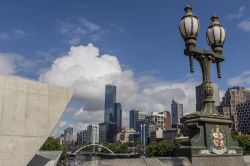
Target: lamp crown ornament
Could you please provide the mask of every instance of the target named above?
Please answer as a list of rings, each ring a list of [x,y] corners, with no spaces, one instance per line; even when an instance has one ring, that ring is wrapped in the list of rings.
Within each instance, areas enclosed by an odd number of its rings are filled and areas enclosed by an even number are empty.
[[[192,15],[193,15],[192,11],[192,7],[191,6],[187,4],[185,8],[184,7],[185,15],[185,16]]]

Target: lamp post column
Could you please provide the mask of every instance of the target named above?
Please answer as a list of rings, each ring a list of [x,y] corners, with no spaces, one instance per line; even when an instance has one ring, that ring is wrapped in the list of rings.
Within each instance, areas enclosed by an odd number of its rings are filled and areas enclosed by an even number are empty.
[[[144,130],[143,134],[144,132],[143,136],[144,140],[143,138],[144,142],[143,140],[144,146],[144,157],[145,155],[145,122],[143,125]]]

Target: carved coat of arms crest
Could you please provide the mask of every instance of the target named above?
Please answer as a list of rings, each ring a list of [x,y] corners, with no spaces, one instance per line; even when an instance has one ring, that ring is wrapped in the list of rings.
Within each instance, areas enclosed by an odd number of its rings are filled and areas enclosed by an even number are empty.
[[[211,130],[210,137],[211,145],[212,145],[210,149],[210,153],[211,152],[218,154],[222,154],[226,152],[227,152],[226,141],[225,135],[223,131],[220,129],[218,125],[216,125],[214,129]]]

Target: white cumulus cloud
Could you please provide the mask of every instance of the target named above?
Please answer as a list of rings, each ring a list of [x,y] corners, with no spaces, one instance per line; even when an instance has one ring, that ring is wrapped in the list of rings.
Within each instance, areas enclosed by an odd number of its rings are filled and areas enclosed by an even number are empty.
[[[93,123],[102,122],[103,120],[104,99],[105,87],[106,84],[113,84],[117,86],[117,101],[122,103],[123,111],[124,109],[123,117],[124,117],[123,121],[126,127],[128,124],[128,110],[132,108],[137,108],[147,112],[154,111],[161,111],[170,110],[171,106],[171,101],[173,97],[179,102],[184,104],[184,113],[187,114],[195,111],[195,85],[200,84],[195,81],[170,81],[160,80],[151,75],[146,75],[139,77],[135,77],[133,71],[128,69],[122,69],[121,65],[116,56],[105,54],[101,55],[99,49],[91,44],[86,46],[71,47],[69,52],[64,56],[55,60],[50,69],[41,74],[39,80],[45,82],[70,87],[75,89],[74,100],[87,102],[85,108],[81,109],[77,112],[72,112],[72,116],[75,121],[83,123],[89,123],[93,120]]]

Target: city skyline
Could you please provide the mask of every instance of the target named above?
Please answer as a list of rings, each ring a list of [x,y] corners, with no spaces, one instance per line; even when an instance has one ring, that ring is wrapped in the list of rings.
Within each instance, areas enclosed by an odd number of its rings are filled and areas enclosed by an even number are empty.
[[[75,126],[80,129],[90,124],[101,122],[103,117],[105,84],[112,84],[117,85],[118,89],[117,101],[121,103],[124,111],[124,122],[128,121],[128,111],[133,107],[147,112],[151,110],[159,112],[166,110],[170,111],[172,95],[176,100],[184,105],[184,115],[195,111],[195,86],[199,85],[201,78],[199,66],[195,64],[196,71],[193,75],[189,74],[187,59],[183,57],[183,41],[179,36],[178,23],[183,14],[183,8],[187,2],[181,1],[168,3],[164,1],[152,2],[114,2],[110,3],[93,1],[75,1],[74,3],[66,1],[56,1],[52,2],[46,1],[35,3],[31,1],[27,1],[21,4],[6,1],[0,8],[0,18],[1,22],[0,31],[0,74],[18,76],[49,83],[69,87],[75,90],[73,100],[60,121],[54,134],[59,134],[67,126]],[[222,63],[222,80],[213,77],[213,81],[219,85],[221,97],[229,86],[238,85],[250,88],[249,75],[248,54],[249,19],[250,15],[248,7],[250,2],[240,1],[229,1],[226,5],[222,2],[212,1],[214,2],[190,2],[194,10],[194,14],[199,13],[202,28],[197,40],[197,46],[208,47],[205,41],[205,31],[210,22],[211,15],[215,12],[226,30],[227,34],[224,50],[226,61]]]

